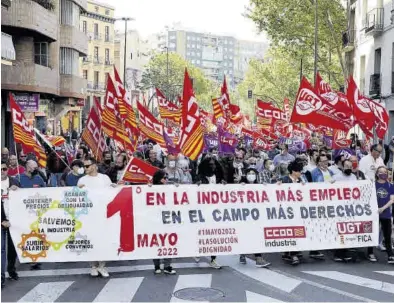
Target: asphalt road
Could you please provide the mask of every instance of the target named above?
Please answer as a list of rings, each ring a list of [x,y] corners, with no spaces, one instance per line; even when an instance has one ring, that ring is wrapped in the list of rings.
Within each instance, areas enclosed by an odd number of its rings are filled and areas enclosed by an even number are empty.
[[[111,276],[107,279],[89,277],[89,268],[87,263],[44,263],[41,270],[31,271],[27,264],[19,265],[19,281],[6,280],[6,287],[2,289],[1,296],[2,302],[71,302],[183,302],[187,300],[211,302],[360,302],[365,301],[394,302],[394,266],[386,263],[386,254],[376,251],[379,262],[371,263],[365,260],[345,264],[333,262],[331,253],[327,253],[326,260],[320,261],[309,259],[306,254],[303,263],[295,267],[283,263],[279,254],[270,254],[265,256],[273,265],[268,269],[256,268],[253,260],[249,259],[246,265],[239,264],[239,256],[228,256],[218,257],[218,262],[224,267],[220,270],[209,268],[208,259],[202,257],[198,264],[192,258],[176,259],[173,264],[177,271],[177,276],[153,275],[153,266],[150,260],[110,262],[108,268]]]

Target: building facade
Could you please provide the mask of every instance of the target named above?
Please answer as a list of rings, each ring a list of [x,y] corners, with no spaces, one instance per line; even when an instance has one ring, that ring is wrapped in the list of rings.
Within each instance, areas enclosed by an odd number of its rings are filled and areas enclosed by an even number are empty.
[[[238,40],[231,36],[223,36],[183,30],[169,30],[166,39],[162,33],[157,37],[158,47],[168,45],[169,51],[177,53],[197,67],[201,68],[206,75],[213,80],[219,82],[223,81],[223,76],[226,75],[227,82],[230,87],[235,87],[243,78],[251,58],[263,58],[267,45],[263,43],[242,40]]]
[[[389,113],[390,120],[389,130],[387,136],[394,136],[394,0],[347,0],[348,26],[347,31],[343,33],[343,44],[345,55],[346,65],[348,74],[353,76],[361,92],[383,105],[384,105]]]
[[[8,7],[2,5],[2,32],[6,38],[2,39],[2,67],[1,74],[2,102],[1,106],[2,122],[2,145],[9,145],[12,140],[11,118],[9,114],[9,106],[8,93],[13,93],[17,101],[30,101],[30,108],[22,108],[25,112],[26,117],[39,129],[56,134],[74,129],[80,129],[81,111],[81,99],[85,99],[86,87],[86,81],[80,77],[79,62],[79,57],[87,55],[88,45],[87,37],[79,28],[80,13],[86,9],[86,0],[59,0],[49,1],[13,0]],[[61,131],[60,122],[63,117],[67,117],[68,124]],[[3,46],[5,47],[4,54],[8,53],[11,58],[3,58]]]
[[[86,90],[87,90],[86,104],[84,110],[86,116],[93,103],[93,98],[97,97],[103,104],[106,85],[108,75],[113,75],[114,55],[114,37],[115,39],[114,25],[115,21],[114,16],[114,7],[99,2],[87,0],[87,10],[82,14],[80,24],[81,30],[88,36],[88,54],[80,59],[80,73],[87,82]]]

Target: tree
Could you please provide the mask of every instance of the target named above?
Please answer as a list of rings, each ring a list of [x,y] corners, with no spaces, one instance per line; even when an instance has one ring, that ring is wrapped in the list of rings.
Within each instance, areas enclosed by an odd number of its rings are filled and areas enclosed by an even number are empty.
[[[193,80],[193,86],[199,105],[203,108],[208,110],[211,105],[211,97],[217,94],[218,90],[218,86],[206,77],[201,70],[192,65],[191,63],[185,60],[179,55],[175,53],[168,53],[168,78],[167,75],[167,53],[158,53],[152,57],[147,65],[142,77],[140,88],[144,90],[156,87],[160,89],[166,96],[170,100],[177,101],[177,96],[182,94],[184,74],[185,67],[187,68],[190,76]]]
[[[309,65],[314,53],[314,47],[315,9],[314,0],[250,0],[250,4],[245,15],[255,22],[260,32],[265,31],[274,47],[280,47],[286,52],[299,62],[303,59]],[[319,71],[326,80],[330,76],[338,88],[343,85],[346,74],[345,67],[340,64],[341,57],[340,44],[342,40],[342,33],[346,28],[346,12],[340,0],[318,0],[318,17],[319,21],[318,30],[318,65]]]
[[[264,101],[272,102],[278,107],[282,107],[284,98],[289,98],[290,102],[294,101],[299,85],[299,62],[295,59],[283,48],[270,48],[264,61],[255,59],[251,60],[246,74],[244,79],[237,87],[238,93],[241,99],[241,106],[244,111],[255,117],[255,111],[256,97]],[[252,99],[247,99],[247,94],[248,90],[252,90],[254,95]]]

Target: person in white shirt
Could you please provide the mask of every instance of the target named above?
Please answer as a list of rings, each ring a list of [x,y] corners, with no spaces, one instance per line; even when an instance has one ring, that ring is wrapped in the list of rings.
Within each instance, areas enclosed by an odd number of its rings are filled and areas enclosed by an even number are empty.
[[[333,179],[333,180],[338,181],[357,181],[357,177],[351,172],[353,172],[352,167],[352,163],[349,159],[345,159],[342,163],[343,171],[337,174],[334,174]]]
[[[381,166],[385,166],[384,162],[380,155],[381,155],[383,148],[380,144],[375,144],[371,146],[370,150],[370,154],[369,154],[361,159],[359,163],[359,167],[360,171],[362,171],[368,179],[372,181],[375,180],[375,176],[377,168]]]
[[[89,189],[115,187],[117,184],[113,184],[108,176],[100,173],[98,173],[98,169],[96,160],[92,157],[84,160],[84,166],[86,175],[79,179],[78,184],[77,184],[79,188],[85,188]],[[91,263],[91,276],[96,277],[100,274],[103,277],[109,277],[109,273],[105,267],[105,262],[96,261]]]
[[[334,160],[334,165],[332,165],[328,168],[334,173],[334,175],[343,173],[342,172],[343,168],[342,164],[345,159],[345,156],[343,155],[338,155]]]

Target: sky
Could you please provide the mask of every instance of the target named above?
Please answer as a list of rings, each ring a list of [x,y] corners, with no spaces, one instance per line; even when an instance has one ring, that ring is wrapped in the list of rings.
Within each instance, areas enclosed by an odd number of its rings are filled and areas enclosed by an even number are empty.
[[[253,22],[242,16],[245,11],[245,6],[249,4],[249,0],[100,0],[115,7],[115,17],[131,17],[137,20],[128,23],[129,28],[135,29],[144,37],[162,31],[166,25],[171,26],[174,22],[179,22],[186,28],[197,31],[209,32],[213,34],[227,34],[232,35],[239,39],[259,41],[266,41],[264,35],[258,35]],[[116,22],[115,27],[121,30],[125,27],[123,22]]]

